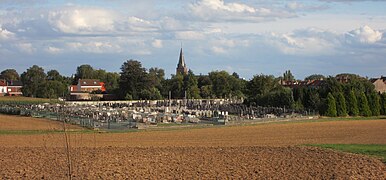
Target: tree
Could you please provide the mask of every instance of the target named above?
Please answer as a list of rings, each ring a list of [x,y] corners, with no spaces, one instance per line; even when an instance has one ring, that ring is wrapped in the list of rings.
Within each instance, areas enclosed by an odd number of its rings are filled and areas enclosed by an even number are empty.
[[[107,72],[105,75],[104,79],[101,79],[101,81],[105,83],[105,87],[107,92],[110,93],[115,92],[119,87],[119,83],[120,75],[118,73],[112,72]]]
[[[213,95],[214,93],[217,98],[224,98],[228,97],[231,93],[231,89],[232,89],[231,85],[228,79],[228,76],[231,76],[225,71],[215,71],[209,73],[209,77],[212,83],[212,87]]]
[[[154,86],[158,89],[161,90],[163,89],[163,81],[165,81],[165,73],[163,69],[155,68],[150,68],[149,71],[149,80],[152,86]]]
[[[348,94],[347,102],[348,114],[351,116],[358,116],[359,114],[358,103],[354,90],[350,90],[352,91],[349,91],[349,96]]]
[[[15,69],[7,69],[3,71],[2,71],[0,75],[0,79],[4,79],[8,81],[16,81],[20,80],[20,76],[19,75]]]
[[[59,81],[53,80],[51,81],[46,81],[43,85],[42,83],[42,88],[39,88],[39,91],[40,97],[45,98],[56,98],[61,97],[65,94],[67,93],[67,88],[66,84],[63,83]]]
[[[22,91],[24,96],[37,97],[41,97],[45,96],[41,93],[43,88],[46,81],[46,75],[43,68],[40,67],[36,65],[34,65],[28,69],[27,70],[26,72],[22,73],[21,78],[23,85]]]
[[[216,95],[214,95],[212,89],[212,84],[211,80],[208,75],[200,75],[198,78],[198,87],[200,90],[200,96],[203,98],[212,98],[212,97]]]
[[[120,96],[121,98],[130,97],[133,99],[142,99],[141,95],[141,91],[146,90],[144,89],[149,90],[150,88],[149,89],[148,75],[145,68],[143,68],[140,62],[135,60],[127,60],[121,67],[120,79],[119,84]]]
[[[369,106],[367,98],[364,92],[361,92],[358,97],[358,107],[360,115],[364,116],[366,117],[371,116],[371,112]]]
[[[343,117],[348,115],[347,112],[346,101],[342,92],[339,92],[336,97],[336,103],[337,115]]]
[[[373,91],[372,93],[368,94],[368,97],[369,105],[372,116],[379,116],[380,114],[381,105],[380,104],[380,99],[379,95],[375,92]]]
[[[275,77],[271,75],[266,75],[260,74],[262,75],[255,75],[247,84],[247,94],[249,99],[255,99],[259,96],[265,95],[272,91],[276,89],[280,86],[277,79],[275,79]]]
[[[385,92],[381,94],[381,113],[382,115],[386,115],[386,92]]]
[[[58,81],[63,81],[64,78],[63,78],[57,70],[51,70],[47,72],[47,80]]]
[[[184,78],[184,87],[186,91],[186,98],[191,99],[197,99],[201,98],[199,94],[200,92],[199,87],[198,89],[198,84],[197,79],[193,72],[190,69],[188,73]]]
[[[327,109],[325,113],[326,116],[332,117],[336,117],[337,115],[336,103],[335,99],[331,93],[328,93],[327,98]]]
[[[290,70],[289,70],[285,71],[285,73],[283,75],[283,80],[286,81],[294,81],[295,79]]]
[[[171,93],[172,97],[170,98],[177,99],[184,98],[185,94],[184,83],[184,76],[180,73],[175,74],[177,75],[172,75],[172,77],[170,81],[170,87],[169,91],[171,91]]]
[[[323,75],[319,74],[315,74],[311,75],[305,78],[304,80],[306,81],[319,80],[325,79],[327,78]]]
[[[317,110],[321,112],[321,106],[322,102],[319,94],[317,90],[315,89],[308,89],[305,91],[304,100],[304,104],[305,108],[315,110]]]
[[[92,66],[87,64],[83,64],[85,65],[78,66],[76,72],[74,79],[73,84],[77,84],[78,80],[81,79],[94,79],[94,75],[95,76],[94,70]]]

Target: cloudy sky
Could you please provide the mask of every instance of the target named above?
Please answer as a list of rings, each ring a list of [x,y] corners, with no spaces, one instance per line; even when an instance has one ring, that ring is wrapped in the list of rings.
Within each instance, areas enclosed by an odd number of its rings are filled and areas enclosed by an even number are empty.
[[[180,48],[182,43],[187,65],[196,74],[205,74],[214,70],[225,70],[229,72],[236,72],[248,79],[257,74],[271,74],[277,76],[290,69],[298,80],[310,74],[334,75],[345,72],[371,77],[386,75],[386,1],[379,0],[211,0],[98,0],[93,1],[0,0],[0,70],[14,67],[20,74],[35,63],[47,70],[55,69],[66,76],[75,73],[76,67],[82,64],[89,64],[98,69],[119,72],[124,60],[133,59],[140,60],[145,68],[160,67],[165,69],[167,75],[175,73]]]

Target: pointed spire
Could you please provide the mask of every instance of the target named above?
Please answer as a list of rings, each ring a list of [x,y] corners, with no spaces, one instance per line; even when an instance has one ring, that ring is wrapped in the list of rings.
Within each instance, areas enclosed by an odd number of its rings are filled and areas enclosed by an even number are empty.
[[[182,74],[186,75],[188,73],[187,68],[185,63],[184,54],[183,56],[182,42],[181,44],[181,48],[180,53],[179,60],[176,70],[176,74]]]
[[[179,66],[184,67],[185,67],[185,62],[183,54],[183,51],[181,47],[180,53],[178,66],[181,67]]]

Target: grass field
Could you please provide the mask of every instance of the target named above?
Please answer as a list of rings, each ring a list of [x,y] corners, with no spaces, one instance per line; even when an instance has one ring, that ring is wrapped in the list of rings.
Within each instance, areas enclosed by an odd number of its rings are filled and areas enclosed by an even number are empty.
[[[36,98],[35,98],[19,96],[0,96],[0,103],[8,103],[25,104],[31,104],[48,103],[62,103],[59,100],[55,99]]]
[[[362,154],[366,155],[375,156],[381,158],[384,163],[386,163],[386,144],[316,144],[312,145],[307,145],[310,146],[325,148],[332,149],[341,151],[346,152],[354,153],[358,154]]]

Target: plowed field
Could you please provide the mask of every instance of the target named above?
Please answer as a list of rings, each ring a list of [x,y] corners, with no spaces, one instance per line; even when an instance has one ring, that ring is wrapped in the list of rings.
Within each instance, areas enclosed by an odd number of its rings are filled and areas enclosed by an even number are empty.
[[[370,144],[386,144],[386,120],[363,120],[361,121],[342,121],[272,124],[246,126],[158,131],[122,133],[70,133],[70,151],[72,166],[72,176],[76,179],[142,179],[146,178],[155,179],[212,179],[216,178],[273,179],[386,179],[386,165],[377,159],[371,157],[315,148],[296,146],[303,144],[342,144],[347,143]],[[62,179],[68,177],[68,168],[64,145],[64,134],[52,133],[31,135],[0,135],[0,176],[4,179],[42,179]]]

